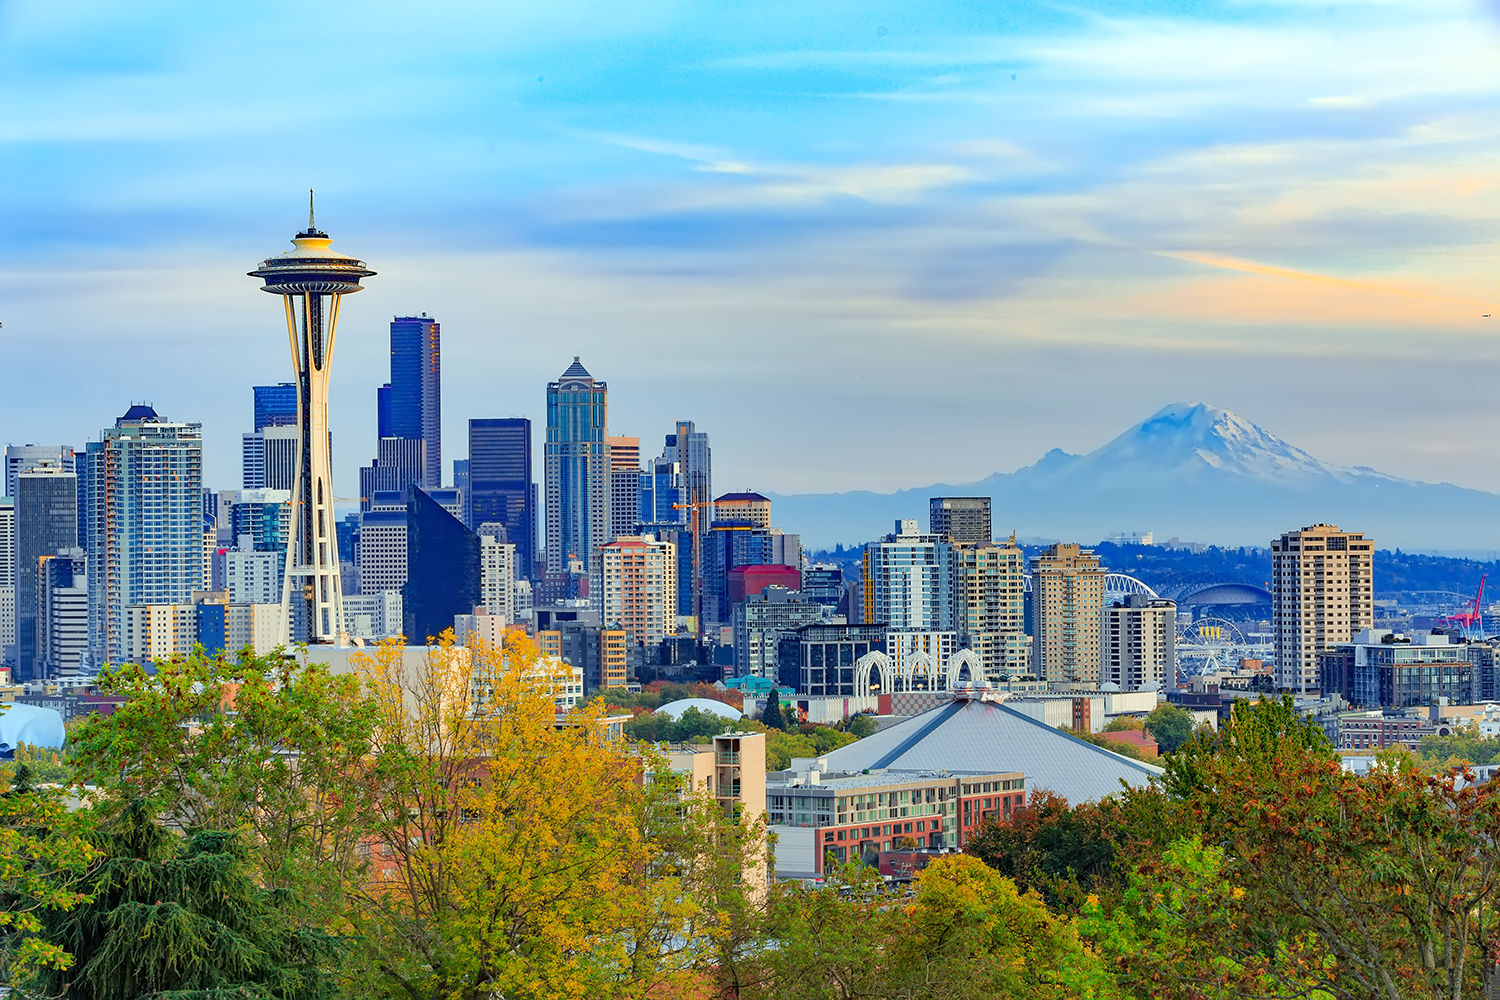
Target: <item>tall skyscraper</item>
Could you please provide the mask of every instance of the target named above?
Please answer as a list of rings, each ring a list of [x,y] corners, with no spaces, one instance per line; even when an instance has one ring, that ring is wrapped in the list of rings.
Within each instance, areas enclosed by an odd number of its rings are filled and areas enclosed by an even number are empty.
[[[1286,533],[1272,541],[1272,625],[1276,658],[1276,682],[1279,687],[1298,692],[1320,690],[1318,654],[1335,644],[1350,642],[1354,633],[1373,627],[1373,542],[1362,533],[1346,532],[1333,525],[1321,523]]]
[[[83,521],[88,527],[87,565],[90,602],[90,638],[93,662],[122,662],[125,648],[126,608],[139,605],[179,605],[189,603],[194,591],[206,590],[202,504],[202,425],[161,419],[150,406],[131,406],[100,439],[87,445]]]
[[[46,460],[67,472],[76,472],[76,460],[74,448],[61,445],[29,445],[8,445],[5,449],[5,469],[6,485],[5,496],[14,498],[16,494],[16,480],[19,475]]]
[[[664,456],[649,461],[642,471],[640,481],[640,497],[638,503],[638,523],[688,523],[686,511],[678,508],[682,497],[679,472],[677,462]],[[682,612],[688,614],[690,610]]]
[[[535,560],[537,536],[536,488],[533,480],[531,420],[525,418],[498,418],[494,419],[470,419],[469,424],[468,488],[465,504],[469,524],[497,523],[504,525],[507,542],[516,546],[515,572],[518,579],[530,579],[536,571]]]
[[[952,543],[987,544],[992,541],[991,516],[991,497],[932,497],[930,501],[930,533],[947,536]]]
[[[595,582],[600,568],[600,547],[609,540],[610,459],[607,438],[607,383],[595,380],[576,357],[558,380],[547,385],[547,433],[545,451],[547,573],[561,575],[568,570],[570,560],[581,561]],[[590,588],[596,602],[596,588]]]
[[[421,479],[414,482],[426,489],[441,488],[441,375],[440,324],[424,314],[414,317],[395,317],[390,325],[390,381],[377,392],[379,438],[401,438],[422,442]]]
[[[0,655],[6,663],[14,665],[16,640],[15,631],[15,514],[13,497],[0,498]]]
[[[639,437],[609,437],[608,442],[611,470],[610,507],[610,533],[612,538],[631,534],[634,526],[639,520],[640,488],[641,475]]]
[[[1057,544],[1033,559],[1031,564],[1033,603],[1033,670],[1038,677],[1059,686],[1094,687],[1100,681],[1100,635],[1105,573],[1096,554],[1075,544]]]
[[[300,455],[300,430],[295,424],[272,424],[253,432],[242,435],[242,489],[270,489],[289,490],[293,488]]]
[[[254,418],[253,431],[260,431],[267,427],[276,426],[297,426],[297,388],[295,383],[281,383],[276,385],[252,387],[254,402]]]
[[[43,459],[17,477],[15,503],[16,534],[14,579],[17,659],[17,679],[28,680],[39,679],[37,628],[39,563],[42,558],[76,547],[78,522],[78,481],[75,473],[64,469],[56,459]],[[195,498],[201,511],[201,496]]]
[[[402,590],[405,631],[409,643],[420,644],[454,626],[454,616],[471,613],[481,602],[481,565],[479,537],[462,523],[457,515],[424,490],[412,488],[407,506],[407,580]]]
[[[341,297],[360,290],[360,279],[374,274],[361,261],[330,250],[331,239],[314,225],[310,193],[309,227],[292,238],[295,249],[264,261],[251,275],[264,280],[263,290],[284,297],[298,396],[299,461],[293,491],[293,545],[288,547],[287,584],[282,590],[289,620],[299,624],[293,638],[311,642],[332,642],[343,629],[341,577],[336,535],[327,406],[328,382]],[[290,603],[295,593],[299,605],[294,615]]]
[[[704,558],[706,535],[717,516],[711,506],[712,495],[711,450],[707,433],[696,431],[694,422],[678,420],[672,434],[668,435],[663,457],[675,463],[678,473],[681,502],[690,533],[693,537],[692,587],[694,598],[694,613],[702,623],[705,615],[703,588]]]

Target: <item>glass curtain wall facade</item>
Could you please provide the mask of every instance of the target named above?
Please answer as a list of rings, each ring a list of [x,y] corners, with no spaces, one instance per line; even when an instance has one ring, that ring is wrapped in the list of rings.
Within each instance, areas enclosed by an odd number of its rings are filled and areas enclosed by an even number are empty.
[[[586,566],[591,580],[599,580],[600,548],[609,539],[610,456],[607,441],[607,383],[595,380],[577,358],[558,380],[547,386],[547,431],[545,453],[547,572],[557,576],[567,572],[570,560],[579,560]]]
[[[516,546],[515,572],[519,579],[529,579],[534,575],[537,538],[536,496],[532,465],[532,424],[528,418],[470,419],[469,428],[466,509],[470,526],[491,523],[504,524],[507,542]]]

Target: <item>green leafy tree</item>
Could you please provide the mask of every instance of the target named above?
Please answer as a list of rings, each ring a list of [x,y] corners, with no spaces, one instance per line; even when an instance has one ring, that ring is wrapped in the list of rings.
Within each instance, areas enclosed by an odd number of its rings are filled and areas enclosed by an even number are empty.
[[[29,764],[22,760],[4,776],[0,800],[0,966],[6,979],[16,983],[44,969],[65,970],[74,963],[74,955],[42,934],[44,921],[89,900],[87,892],[78,882],[99,853],[88,837],[92,814],[85,810],[69,811],[61,789],[36,785]]]
[[[1144,729],[1144,720],[1136,716],[1124,715],[1116,718],[1107,723],[1103,728],[1103,732],[1115,732],[1132,731],[1139,732]]]
[[[843,728],[857,739],[862,739],[874,734],[878,728],[876,721],[872,716],[866,713],[859,713],[849,717],[845,722]]]
[[[213,832],[199,833],[184,841],[159,825],[143,802],[129,806],[96,837],[101,857],[81,884],[87,898],[69,910],[48,914],[43,935],[49,944],[74,956],[74,965],[39,969],[29,989],[37,994],[91,1000],[205,1000],[234,997],[249,1000],[326,1000],[336,994],[331,967],[338,942],[318,931],[300,927],[286,914],[290,894],[264,890],[253,879],[247,855],[237,836]]]
[[[1076,900],[1081,893],[1095,892],[1115,878],[1123,824],[1117,803],[1107,801],[1070,807],[1067,800],[1044,788],[1030,791],[1026,808],[1008,822],[985,822],[964,849],[1023,889],[1036,890],[1055,905]]]
[[[1194,726],[1194,719],[1191,714],[1179,706],[1169,703],[1162,703],[1148,715],[1145,721],[1145,729],[1157,743],[1162,754],[1168,754],[1175,751],[1192,737]]]
[[[91,716],[70,738],[77,779],[99,788],[98,809],[106,815],[117,814],[140,799],[182,830],[247,831],[246,844],[259,877],[268,887],[290,889],[322,919],[332,919],[343,907],[344,888],[361,864],[355,848],[364,831],[374,786],[367,780],[377,708],[357,676],[333,674],[324,664],[304,663],[276,654],[260,657],[250,654],[207,656],[200,649],[189,657],[158,662],[152,674],[135,665],[109,667],[100,673],[101,688],[128,698],[110,717]]]

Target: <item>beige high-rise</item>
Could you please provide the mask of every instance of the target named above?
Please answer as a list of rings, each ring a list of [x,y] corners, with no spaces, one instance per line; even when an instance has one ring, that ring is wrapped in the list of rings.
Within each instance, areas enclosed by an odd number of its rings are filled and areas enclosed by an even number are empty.
[[[656,541],[653,536],[627,536],[620,537],[601,548],[603,590],[601,603],[602,623],[606,628],[624,629],[631,645],[655,646],[675,629],[677,556],[675,544]]]
[[[1038,677],[1060,687],[1094,687],[1100,680],[1101,626],[1105,573],[1095,552],[1070,543],[1055,545],[1032,560],[1033,622],[1032,658],[1033,670]]]
[[[1272,624],[1276,655],[1276,680],[1279,687],[1299,692],[1320,690],[1317,654],[1332,645],[1349,642],[1354,633],[1373,626],[1373,542],[1360,533],[1344,532],[1336,526],[1322,523],[1284,534],[1272,542]]]
[[[1029,652],[1026,646],[1024,611],[1024,553],[1012,538],[1008,543],[955,544],[955,564],[959,576],[958,591],[961,608],[958,624],[962,644],[980,657],[986,678],[992,682],[1004,680],[1014,674],[1025,674],[1028,668]]]

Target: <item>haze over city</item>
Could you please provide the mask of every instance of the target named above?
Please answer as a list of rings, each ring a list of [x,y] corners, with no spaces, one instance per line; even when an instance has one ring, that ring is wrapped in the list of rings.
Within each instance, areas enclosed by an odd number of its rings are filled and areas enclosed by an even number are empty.
[[[1499,431],[1495,222],[1500,215],[1500,13],[1474,2],[1247,6],[1186,4],[826,5],[549,4],[539,8],[364,4],[356,12],[291,4],[204,10],[199,4],[0,3],[0,318],[6,353],[0,420],[9,441],[89,441],[135,400],[205,427],[205,483],[233,486],[250,387],[289,377],[279,309],[244,274],[300,228],[306,188],[318,189],[320,226],[380,274],[344,311],[330,406],[338,493],[352,495],[375,427],[374,387],[386,380],[388,320],[425,311],[444,324],[445,438],[459,443],[469,416],[543,416],[543,388],[577,355],[611,387],[610,430],[653,441],[679,417],[713,434],[718,485],[794,494],[972,482],[1034,462],[1052,447],[1087,453],[1169,403],[1196,399],[1232,410],[1327,462],[1500,491],[1490,443]]]

